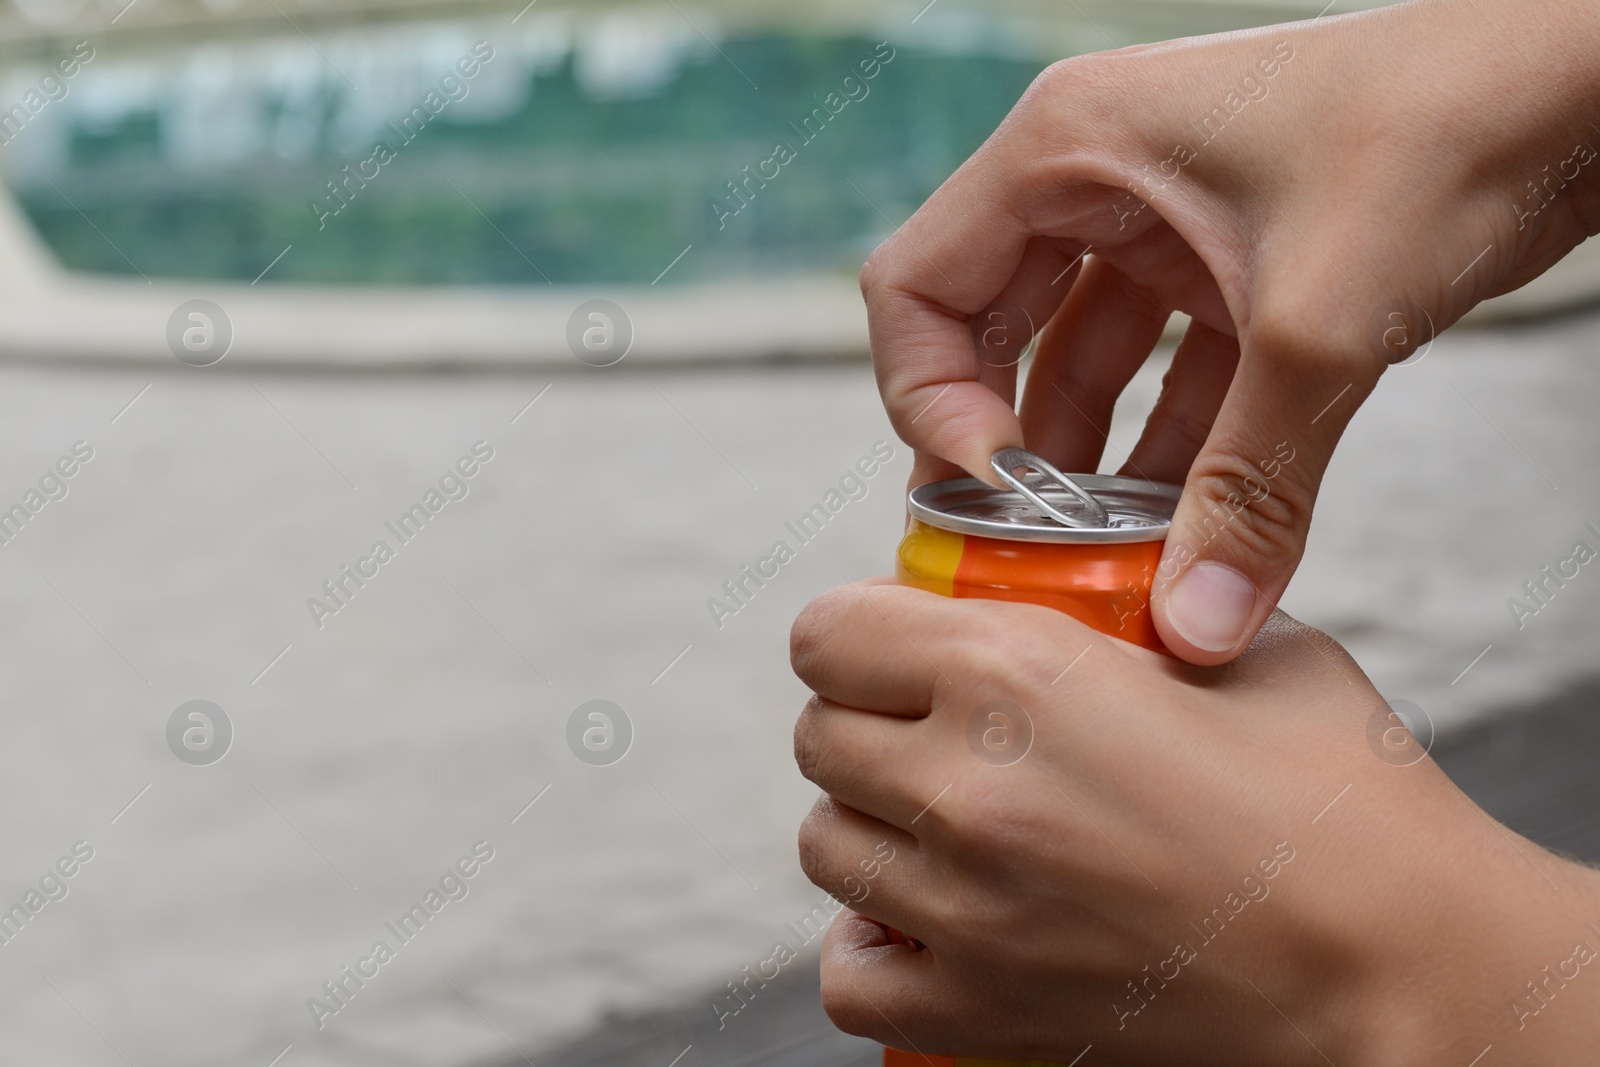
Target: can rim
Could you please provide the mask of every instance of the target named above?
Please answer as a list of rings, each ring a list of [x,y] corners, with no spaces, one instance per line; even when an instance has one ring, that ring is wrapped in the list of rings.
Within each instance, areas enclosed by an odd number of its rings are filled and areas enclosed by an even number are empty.
[[[1071,478],[1116,512],[1118,498],[1153,497],[1170,506],[1164,521],[1151,521],[1148,525],[1100,527],[1065,527],[1041,516],[1038,525],[1026,525],[971,515],[953,514],[934,506],[933,500],[961,494],[1013,497],[1012,493],[971,477],[926,483],[911,491],[908,506],[912,517],[930,526],[954,532],[1008,541],[1066,544],[1098,544],[1151,542],[1164,540],[1170,528],[1170,518],[1181,494],[1181,486],[1115,475],[1075,474]],[[1013,498],[1022,503],[1023,499],[1019,494]]]

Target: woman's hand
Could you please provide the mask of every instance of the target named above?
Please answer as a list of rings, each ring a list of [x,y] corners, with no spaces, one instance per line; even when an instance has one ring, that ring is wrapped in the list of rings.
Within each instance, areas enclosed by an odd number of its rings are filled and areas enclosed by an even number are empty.
[[[897,1047],[941,1053],[1072,1060],[1092,1043],[1095,1063],[1466,1066],[1493,1044],[1481,1065],[1590,1062],[1600,1034],[1600,875],[1554,856],[1498,825],[1460,793],[1419,750],[1354,663],[1326,636],[1275,613],[1246,654],[1224,669],[1199,669],[1098,634],[1065,615],[1030,605],[946,598],[889,584],[839,588],[814,602],[794,625],[794,669],[815,694],[795,728],[800,770],[825,792],[801,831],[801,863],[816,884],[854,905],[837,919],[823,946],[823,1002],[840,1027]],[[887,925],[926,947],[890,940]]]
[[[912,484],[965,471],[992,480],[987,461],[998,448],[1025,444],[1068,472],[1097,469],[1115,400],[1152,350],[1172,309],[1193,316],[1156,406],[1123,472],[1186,485],[1152,601],[1162,639],[1184,660],[1213,665],[1238,655],[1269,616],[1299,561],[1320,481],[1343,428],[1384,371],[1484,299],[1528,283],[1600,227],[1600,8],[1588,0],[1441,0],[1248,32],[1140,47],[1063,61],[1044,72],[998,130],[871,259],[862,273],[879,384],[896,431],[919,452]],[[1042,327],[1019,418],[1013,409],[1019,355]]]

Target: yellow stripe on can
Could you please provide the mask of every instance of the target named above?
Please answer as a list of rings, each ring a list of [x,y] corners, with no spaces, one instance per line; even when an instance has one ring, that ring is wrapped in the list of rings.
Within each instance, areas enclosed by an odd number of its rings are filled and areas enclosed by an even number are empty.
[[[948,597],[954,597],[954,583],[965,543],[965,536],[913,520],[898,549],[896,577],[900,583]]]

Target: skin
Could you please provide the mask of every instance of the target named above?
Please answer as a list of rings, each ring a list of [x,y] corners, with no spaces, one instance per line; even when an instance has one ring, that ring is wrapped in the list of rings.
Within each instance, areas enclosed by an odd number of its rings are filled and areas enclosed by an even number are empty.
[[[1032,605],[946,598],[882,581],[832,591],[810,604],[793,628],[794,670],[815,694],[797,722],[794,747],[801,771],[824,791],[800,832],[801,864],[814,883],[853,904],[833,924],[823,944],[822,997],[839,1027],[893,1046],[939,1053],[1070,1061],[1092,1042],[1095,1064],[1230,1065],[1466,1065],[1492,1043],[1494,1063],[1590,1063],[1600,1039],[1600,873],[1555,856],[1500,826],[1456,789],[1405,733],[1352,659],[1327,636],[1275,612],[1246,653],[1224,668],[1201,668],[1100,635],[1068,616]],[[1024,755],[1005,766],[978,757],[968,738],[973,718],[984,724],[995,700],[1023,709],[1034,731]],[[1528,990],[1554,973],[1542,1000]],[[1128,987],[1156,973],[1137,998]]]
[[[998,448],[1026,445],[1066,472],[1097,469],[1114,403],[1176,309],[1193,317],[1144,432],[1122,473],[1185,485],[1152,601],[1160,635],[1179,658],[1205,665],[1232,660],[1269,616],[1300,560],[1320,481],[1344,427],[1385,370],[1485,298],[1525,285],[1600,227],[1600,165],[1573,158],[1581,142],[1600,149],[1600,8],[1587,0],[1440,0],[1247,32],[1157,44],[1070,59],[1046,69],[988,141],[870,259],[862,273],[878,385],[897,433],[918,452],[912,484],[967,472],[999,485],[987,462]],[[1038,326],[1039,338],[1017,414],[1017,360]],[[1297,456],[1261,497],[1263,469],[1281,449]]]
[[[1095,1064],[1588,1064],[1600,1039],[1600,960],[1572,962],[1600,949],[1600,877],[1501,828],[1406,743],[1372,685],[1336,643],[1274,611],[1301,556],[1320,480],[1346,423],[1384,371],[1481,300],[1527,283],[1600,227],[1600,127],[1600,7],[1584,0],[1436,0],[1364,14],[1071,59],[1046,70],[988,142],[870,260],[862,274],[879,385],[896,431],[918,451],[913,484],[968,472],[984,478],[995,449],[1025,444],[1066,471],[1097,469],[1114,403],[1175,309],[1193,318],[1126,473],[1185,485],[1151,603],[1174,659],[1122,644],[1041,607],[940,597],[883,583],[837,590],[816,601],[794,626],[793,665],[815,695],[796,727],[797,762],[825,794],[801,831],[801,863],[816,884],[853,903],[827,935],[822,970],[825,1007],[844,1030],[931,1052],[1073,1060],[1092,1042]],[[1009,767],[977,757],[968,726],[994,700],[1014,703],[1033,725],[1031,748]],[[1039,332],[1018,414],[1016,362]],[[1225,931],[1208,940],[1200,926],[1220,908]]]

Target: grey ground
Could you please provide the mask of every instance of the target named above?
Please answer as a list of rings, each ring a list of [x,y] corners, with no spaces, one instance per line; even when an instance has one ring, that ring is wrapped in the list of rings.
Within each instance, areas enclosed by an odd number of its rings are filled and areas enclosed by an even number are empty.
[[[96,459],[0,555],[10,717],[0,760],[0,810],[10,811],[0,900],[11,901],[80,838],[97,856],[0,956],[0,1062],[161,1064],[424,1065],[666,1062],[692,1042],[682,1064],[854,1062],[820,1022],[800,963],[748,1032],[707,1032],[710,996],[819,898],[796,869],[792,833],[815,794],[791,769],[789,730],[804,693],[785,668],[788,621],[816,591],[888,569],[908,464],[902,455],[722,631],[712,627],[704,602],[888,431],[865,365],[709,372],[586,371],[547,377],[249,376],[216,372],[0,369],[0,500],[10,503],[79,438],[94,444]],[[1519,632],[1505,602],[1600,520],[1593,316],[1530,328],[1447,336],[1420,364],[1394,370],[1355,424],[1326,485],[1311,549],[1284,607],[1345,641],[1385,695],[1415,701],[1443,729],[1442,761],[1497,814],[1562,848],[1593,849],[1595,793],[1582,774],[1592,677],[1600,578],[1586,570]],[[498,451],[463,502],[453,504],[320,631],[304,603],[479,438]],[[479,838],[497,851],[470,889],[318,1031],[305,1004]],[[231,753],[209,768],[180,764],[162,736],[171,710],[196,696],[220,703],[238,730]],[[624,706],[638,732],[631,753],[610,768],[581,764],[563,741],[568,714],[596,696]],[[1149,405],[1160,373],[1138,379],[1128,406]],[[783,1058],[760,1051],[768,1037],[797,1043]],[[1546,717],[1514,717],[1560,697]]]

